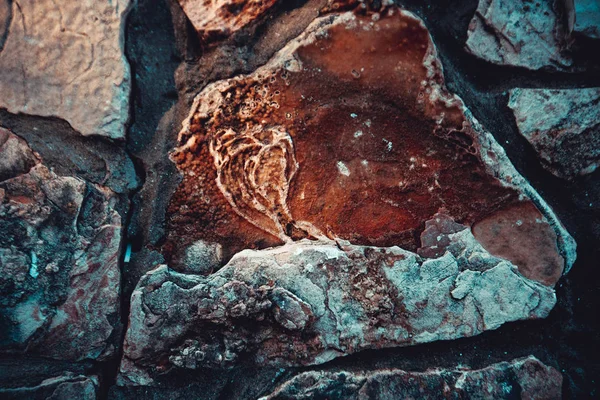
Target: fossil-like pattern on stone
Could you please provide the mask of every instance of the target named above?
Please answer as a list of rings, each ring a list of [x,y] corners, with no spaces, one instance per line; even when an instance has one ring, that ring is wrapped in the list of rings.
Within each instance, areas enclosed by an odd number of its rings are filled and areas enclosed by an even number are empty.
[[[544,68],[561,69],[569,67],[573,62],[567,52],[569,41],[570,28],[568,22],[566,3],[560,0],[518,1],[504,0],[481,0],[469,27],[466,45],[466,50],[479,58],[496,64],[520,67],[536,70]]]
[[[187,247],[198,240],[221,243],[228,253],[226,259],[241,249],[267,247],[302,238],[341,238],[357,244],[384,246],[396,245],[416,251],[422,224],[442,208],[455,220],[468,226],[521,211],[507,223],[518,224],[519,219],[542,221],[527,227],[533,236],[542,238],[540,246],[528,246],[527,241],[513,240],[501,255],[516,263],[511,254],[530,252],[524,269],[549,270],[551,285],[558,279],[564,266],[572,265],[575,245],[540,197],[514,169],[503,151],[472,117],[459,98],[445,91],[441,66],[429,34],[421,21],[408,12],[390,8],[383,12],[359,16],[349,12],[317,18],[303,33],[253,74],[210,84],[197,96],[180,136],[180,145],[171,156],[184,177],[169,206],[168,239],[163,250],[169,261],[179,262]],[[490,237],[508,243],[510,238],[497,237],[494,223],[480,224],[476,237]],[[502,231],[525,238],[518,226]]]
[[[494,364],[482,369],[436,369],[423,372],[414,372],[397,369],[390,369],[370,371],[312,371],[301,373],[280,385],[273,393],[260,398],[260,400],[281,400],[285,399],[306,400],[320,398],[354,400],[399,399],[438,399],[442,398],[453,399],[511,399],[516,398],[531,400],[541,399],[550,400],[558,400],[562,398],[562,375],[555,369],[545,365],[533,356],[527,358]]]
[[[491,255],[477,242],[468,228],[463,226],[448,234],[439,233],[439,243],[444,243],[443,256],[428,260],[397,247],[383,248],[356,246],[341,242],[317,242],[304,240],[273,249],[240,251],[223,269],[207,277],[180,274],[162,265],[142,278],[132,297],[129,326],[126,336],[120,383],[138,385],[151,384],[156,374],[174,367],[193,369],[204,367],[225,368],[236,365],[240,357],[257,365],[294,366],[319,364],[341,356],[368,349],[378,349],[472,336],[496,328],[509,321],[546,317],[556,302],[553,289],[522,276],[513,264]]]
[[[177,0],[198,33],[205,38],[228,36],[258,20],[266,14],[279,0]]]
[[[125,124],[128,119],[130,82],[129,67],[123,53],[124,22],[130,5],[130,0],[93,1],[21,0],[12,2],[11,21],[2,39],[2,22],[0,18],[0,106],[12,113],[59,117],[69,122],[75,130],[84,135],[100,135],[116,139],[125,137]]]
[[[0,129],[0,226],[0,291],[2,295],[0,302],[0,351],[32,354],[67,360],[93,359],[110,354],[113,350],[108,341],[118,320],[120,274],[118,262],[121,246],[121,217],[115,210],[117,199],[114,193],[105,188],[87,183],[78,178],[58,175],[48,169],[23,141],[7,130]]]
[[[510,98],[508,106],[512,109],[520,134],[528,140],[536,151],[544,167],[557,176],[565,178],[571,178],[595,171],[600,163],[600,88],[584,88],[580,89],[515,89],[510,92]]]

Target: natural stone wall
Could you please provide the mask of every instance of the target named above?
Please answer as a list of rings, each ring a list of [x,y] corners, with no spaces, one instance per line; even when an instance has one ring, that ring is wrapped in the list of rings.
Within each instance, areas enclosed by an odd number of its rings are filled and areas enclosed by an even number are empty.
[[[599,280],[596,275],[600,250],[599,109],[600,65],[596,3],[584,0],[466,0],[458,2],[429,0],[122,0],[108,1],[0,0],[0,399],[172,399],[235,400],[278,399],[519,398],[531,399],[592,398],[597,397]]]

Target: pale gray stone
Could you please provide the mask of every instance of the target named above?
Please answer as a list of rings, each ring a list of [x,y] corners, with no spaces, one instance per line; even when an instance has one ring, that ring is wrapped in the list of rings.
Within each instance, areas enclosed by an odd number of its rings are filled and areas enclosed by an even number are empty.
[[[424,260],[416,254],[395,247],[381,248],[349,245],[345,243],[300,241],[276,248],[258,251],[246,250],[236,254],[225,267],[208,277],[180,274],[163,265],[144,276],[132,296],[130,321],[125,341],[120,384],[151,384],[154,378],[150,372],[158,359],[169,359],[170,365],[193,370],[200,367],[227,368],[236,365],[240,355],[261,366],[292,366],[320,364],[340,356],[367,349],[404,346],[476,335],[484,331],[497,328],[507,321],[546,317],[556,302],[554,290],[522,276],[514,265],[493,256],[478,247],[476,252],[487,261],[476,265],[477,271],[470,270],[468,260],[458,261],[473,249],[463,247],[476,242],[468,228],[450,235],[449,249],[441,258]]]
[[[85,1],[22,0],[12,2],[12,17],[0,55],[0,106],[12,113],[59,117],[67,121],[83,135],[97,135],[117,139],[124,138],[129,111],[130,71],[124,53],[124,24],[131,0],[100,1]]]
[[[513,112],[520,134],[528,140],[536,151],[544,167],[557,176],[568,179],[595,171],[600,163],[600,88],[583,88],[581,89],[515,89],[510,92],[510,99],[508,105]]]
[[[469,27],[466,45],[466,50],[479,58],[496,64],[520,67],[536,70],[544,68],[563,69],[571,66],[572,61],[567,52],[570,30],[563,15],[563,4],[558,0],[541,0],[533,2],[526,2],[506,0],[481,0]]]

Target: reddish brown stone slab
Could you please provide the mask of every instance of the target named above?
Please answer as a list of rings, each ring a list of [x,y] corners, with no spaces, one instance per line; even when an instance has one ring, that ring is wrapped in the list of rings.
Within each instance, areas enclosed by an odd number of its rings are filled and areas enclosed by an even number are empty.
[[[183,175],[183,180],[169,206],[168,239],[163,251],[175,261],[189,244],[200,239],[222,243],[230,254],[245,248],[261,248],[304,237],[344,238],[358,244],[385,246],[398,245],[415,251],[420,245],[419,235],[425,223],[442,207],[457,222],[469,226],[507,207],[534,207],[531,197],[540,205],[544,202],[513,168],[500,147],[471,119],[461,100],[444,89],[442,69],[429,34],[422,22],[409,13],[392,8],[381,14],[356,15],[351,13],[337,14],[318,19],[297,39],[286,46],[266,65],[253,74],[211,84],[199,94],[180,135],[180,146],[171,156]],[[561,233],[559,240],[562,253],[570,237]],[[553,215],[550,220],[553,229],[562,229]],[[548,226],[540,226],[540,237],[546,233]]]
[[[199,34],[205,39],[223,37],[231,34],[262,18],[273,6],[277,4],[278,0],[177,0],[192,24]]]

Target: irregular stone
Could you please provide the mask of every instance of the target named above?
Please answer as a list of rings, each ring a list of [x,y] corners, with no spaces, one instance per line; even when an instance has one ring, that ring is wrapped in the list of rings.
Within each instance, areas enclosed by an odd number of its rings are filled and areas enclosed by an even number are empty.
[[[86,180],[109,188],[118,193],[129,193],[138,187],[139,182],[132,160],[125,150],[123,144],[114,142],[109,139],[81,136],[65,121],[52,118],[10,114],[5,110],[0,109],[0,126],[4,127],[25,140],[31,149],[40,155],[46,165],[59,175],[78,176]]]
[[[222,265],[223,253],[221,244],[208,243],[199,239],[186,249],[183,264],[186,269],[182,272],[201,274],[206,274],[218,269]]]
[[[1,89],[0,108],[6,108],[9,112],[58,117],[67,121],[82,135],[98,135],[116,139],[125,138],[125,124],[128,120],[130,81],[129,68],[123,52],[124,23],[130,4],[130,0],[120,0],[109,2],[56,2],[52,0],[23,0],[12,2],[12,18],[0,57],[0,85]]]
[[[567,179],[593,172],[600,164],[600,88],[587,88],[583,89],[517,89],[511,90],[508,106],[512,109],[520,134],[528,140],[536,151],[544,167],[555,175]]]
[[[67,372],[64,375],[46,379],[38,385],[29,387],[4,388],[0,388],[0,397],[6,400],[43,399],[52,400],[69,400],[73,399],[90,400],[94,400],[97,398],[98,386],[99,386],[98,377],[92,376],[77,375]]]
[[[575,18],[574,31],[594,39],[600,39],[600,3],[596,0],[574,0]]]
[[[24,140],[23,140],[0,126],[0,153],[3,157],[0,157],[0,182],[10,178],[27,173],[37,162],[37,159],[28,147]]]
[[[531,259],[563,258],[567,270],[574,260],[574,243],[546,204],[514,168],[495,139],[478,124],[459,98],[444,88],[442,68],[430,36],[423,23],[412,14],[392,7],[381,13],[338,13],[318,18],[297,38],[289,43],[266,64],[251,74],[209,84],[196,98],[172,157],[183,177],[168,209],[167,240],[162,249],[167,261],[181,258],[187,247],[197,240],[221,243],[227,251],[226,258],[245,248],[264,248],[303,238],[339,238],[363,245],[393,246],[417,251],[423,223],[443,208],[453,220],[468,227],[502,210],[538,208],[552,229],[545,224],[531,226],[539,237],[556,242],[558,246],[526,247],[526,243],[512,241],[517,253],[530,252]],[[540,267],[561,271],[563,265]]]
[[[174,367],[187,369],[208,368],[227,368],[235,365],[243,353],[245,361],[264,366],[295,366],[320,364],[341,356],[364,350],[401,346],[472,336],[519,319],[544,318],[556,302],[553,289],[521,276],[513,264],[489,254],[472,236],[470,229],[449,234],[447,252],[439,258],[427,259],[397,247],[381,248],[350,245],[346,242],[316,242],[305,240],[266,250],[245,250],[234,256],[226,266],[208,277],[180,274],[163,265],[144,276],[132,296],[130,318],[125,340],[120,382],[124,384],[142,385],[151,384],[156,374]]]
[[[538,399],[562,399],[562,375],[555,369],[545,365],[533,356],[525,358],[493,364],[485,368],[476,370],[468,369],[436,369],[423,372],[415,372],[393,369],[360,372],[346,371],[310,371],[301,373],[281,385],[272,393],[261,398],[261,400],[292,399],[300,400],[305,399],[325,398],[365,400],[370,399],[440,399],[443,392],[443,398],[454,399],[509,399],[518,398],[531,400]]]
[[[58,175],[48,169],[23,141],[4,129],[0,133],[4,141],[3,148],[10,148],[8,160],[15,163],[11,166],[2,161],[0,188],[0,255],[0,313],[2,320],[0,332],[0,352],[22,352],[59,359],[72,360],[93,359],[110,354],[113,350],[107,342],[118,322],[120,277],[118,261],[120,253],[121,229],[121,217],[115,210],[117,198],[113,192],[100,186],[87,183],[78,178]]]
[[[221,37],[230,35],[238,31],[252,23],[262,18],[274,5],[278,3],[278,0],[218,0],[214,1],[196,0],[177,0],[194,27],[199,34],[206,39],[210,37]]]
[[[571,66],[572,61],[568,53],[570,28],[567,23],[567,10],[562,1],[556,0],[522,1],[517,2],[500,0],[480,0],[474,16],[469,26],[465,49],[477,57],[495,64],[521,67],[533,70],[538,70],[543,68],[564,69]]]

